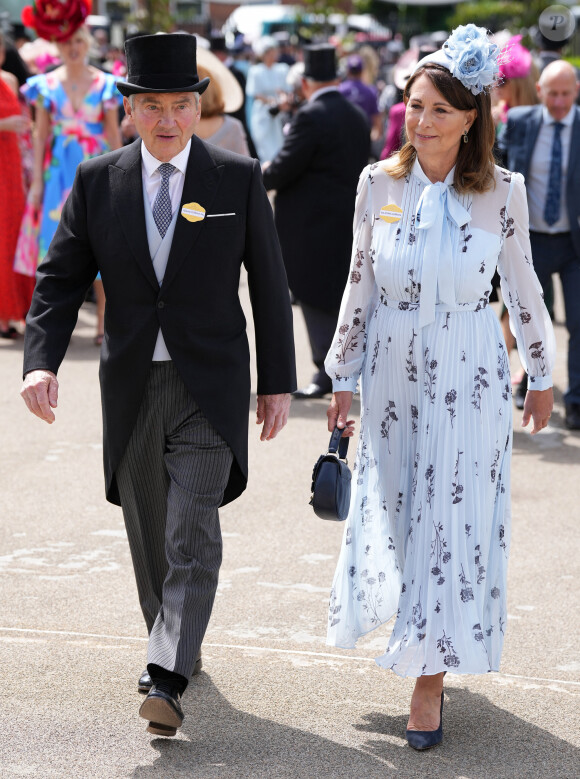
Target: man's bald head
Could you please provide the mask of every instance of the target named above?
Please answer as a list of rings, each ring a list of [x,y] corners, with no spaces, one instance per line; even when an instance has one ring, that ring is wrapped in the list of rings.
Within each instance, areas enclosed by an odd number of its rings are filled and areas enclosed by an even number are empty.
[[[537,86],[539,98],[554,120],[561,121],[568,114],[574,103],[578,94],[579,85],[577,79],[577,73],[575,69],[570,63],[563,60],[557,60],[544,67]]]

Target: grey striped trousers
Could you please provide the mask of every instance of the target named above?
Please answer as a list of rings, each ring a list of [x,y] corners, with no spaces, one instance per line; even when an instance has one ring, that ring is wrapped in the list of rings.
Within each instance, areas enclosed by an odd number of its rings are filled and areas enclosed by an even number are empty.
[[[149,634],[148,661],[190,679],[209,620],[216,592],[222,555],[222,543],[218,511],[229,476],[233,455],[228,445],[206,419],[185,386],[172,362],[153,362],[136,424],[116,475],[141,606]]]

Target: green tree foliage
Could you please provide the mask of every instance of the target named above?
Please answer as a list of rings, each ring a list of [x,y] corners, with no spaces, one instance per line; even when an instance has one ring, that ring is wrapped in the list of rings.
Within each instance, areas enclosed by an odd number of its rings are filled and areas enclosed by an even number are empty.
[[[506,2],[497,2],[493,0],[482,0],[481,2],[463,3],[457,5],[453,14],[448,17],[448,25],[449,29],[470,23],[485,27],[492,32],[496,32],[501,29],[508,29],[515,32],[522,28],[526,28],[537,24],[540,14],[548,4],[545,0],[529,0],[525,2],[510,1]]]

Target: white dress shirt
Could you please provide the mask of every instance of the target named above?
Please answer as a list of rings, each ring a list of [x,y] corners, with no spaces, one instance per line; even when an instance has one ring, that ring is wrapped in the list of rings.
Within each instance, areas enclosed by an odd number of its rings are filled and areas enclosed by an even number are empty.
[[[570,227],[567,210],[566,189],[565,185],[568,166],[572,128],[574,116],[574,108],[560,121],[564,126],[561,131],[562,153],[562,186],[560,208],[560,218],[551,226],[547,224],[544,218],[544,214],[550,170],[555,121],[544,106],[541,125],[536,143],[532,153],[526,184],[528,198],[530,222],[530,230],[538,232],[556,234],[570,231]]]
[[[161,183],[161,175],[158,170],[162,162],[154,157],[147,149],[143,141],[141,145],[142,165],[142,173],[144,194],[148,199],[152,209]],[[169,191],[173,214],[180,204],[191,143],[191,139],[182,151],[169,161],[177,170],[172,173],[169,182]]]
[[[142,163],[142,175],[144,198],[147,198],[152,210],[162,180],[158,168],[162,163],[150,153],[142,141],[141,147]],[[181,202],[186,171],[191,145],[191,139],[182,151],[169,161],[177,169],[172,174],[169,180],[169,193],[172,207],[172,211],[174,215]],[[165,344],[161,330],[159,330],[153,356],[152,361],[163,361],[172,359]],[[157,264],[154,263],[155,271],[160,285],[165,272],[165,267],[158,267],[159,257],[157,257]]]

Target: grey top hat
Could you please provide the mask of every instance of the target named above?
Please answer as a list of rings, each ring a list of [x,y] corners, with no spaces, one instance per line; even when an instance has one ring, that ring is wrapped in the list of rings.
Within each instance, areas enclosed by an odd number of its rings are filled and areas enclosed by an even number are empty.
[[[304,77],[320,82],[328,82],[337,79],[336,56],[336,52],[334,47],[329,44],[318,44],[304,47]]]
[[[128,40],[125,45],[128,71],[126,81],[117,81],[117,89],[126,97],[132,94],[141,93],[204,92],[210,81],[209,77],[199,81],[196,62],[197,42],[194,35],[177,33],[177,34],[139,36]]]

